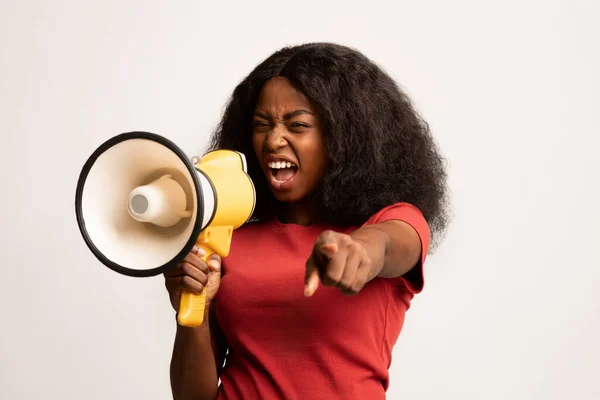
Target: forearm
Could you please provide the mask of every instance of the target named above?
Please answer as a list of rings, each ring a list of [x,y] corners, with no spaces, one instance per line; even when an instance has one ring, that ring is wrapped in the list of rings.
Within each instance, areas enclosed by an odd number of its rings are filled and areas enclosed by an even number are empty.
[[[393,278],[398,277],[403,275],[412,269],[417,263],[421,255],[421,241],[416,231],[410,225],[401,221],[391,220],[382,223],[369,225],[360,228],[351,234],[352,238],[362,243],[370,260],[374,272],[372,277]]]
[[[189,328],[177,325],[177,328],[170,370],[171,386],[174,399],[178,400],[195,399],[193,400],[213,399],[217,396],[218,378],[216,362],[211,340],[211,334],[209,326],[209,313],[207,308],[202,325],[196,328]]]

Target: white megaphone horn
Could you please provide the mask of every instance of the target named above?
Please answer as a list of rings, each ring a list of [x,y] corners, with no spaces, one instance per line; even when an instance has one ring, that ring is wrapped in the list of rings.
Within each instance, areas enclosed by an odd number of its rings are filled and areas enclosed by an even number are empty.
[[[163,136],[146,132],[130,132],[118,135],[108,140],[96,149],[83,166],[77,185],[75,203],[77,222],[85,243],[100,262],[116,272],[133,277],[148,277],[157,275],[180,263],[197,243],[205,252],[204,261],[214,252],[223,257],[228,256],[233,231],[248,221],[254,211],[256,195],[253,183],[248,175],[245,156],[241,153],[229,150],[212,151],[199,158],[188,159],[180,148]],[[202,323],[205,306],[205,292],[200,295],[182,294],[178,323],[187,326],[197,326]]]

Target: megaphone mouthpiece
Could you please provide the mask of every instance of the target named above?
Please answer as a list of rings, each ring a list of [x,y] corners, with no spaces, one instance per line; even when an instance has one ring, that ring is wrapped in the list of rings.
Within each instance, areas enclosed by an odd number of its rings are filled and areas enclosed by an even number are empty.
[[[131,217],[138,221],[151,223],[158,226],[165,227],[173,226],[183,218],[188,218],[192,215],[192,211],[186,210],[187,202],[185,192],[179,183],[169,174],[165,174],[149,184],[137,187],[130,192],[127,202],[127,209]]]

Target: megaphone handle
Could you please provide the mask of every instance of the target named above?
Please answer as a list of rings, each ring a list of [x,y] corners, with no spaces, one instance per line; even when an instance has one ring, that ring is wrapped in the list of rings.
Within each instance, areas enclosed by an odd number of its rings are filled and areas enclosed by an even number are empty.
[[[203,321],[206,303],[206,289],[203,289],[202,294],[195,294],[187,292],[182,292],[181,296],[179,312],[178,313],[178,323],[183,326],[190,327],[196,327],[201,325]],[[201,259],[206,262],[206,261],[214,252],[210,247],[199,245],[205,251],[205,255]]]
[[[232,226],[208,226],[199,236],[197,243],[206,253],[202,258],[205,262],[212,254],[217,253],[222,257],[228,256],[229,252],[233,228]],[[184,292],[181,296],[180,307],[178,315],[178,321],[180,325],[188,327],[196,327],[201,325],[203,321],[206,303],[206,294],[204,290],[201,294],[196,295]]]

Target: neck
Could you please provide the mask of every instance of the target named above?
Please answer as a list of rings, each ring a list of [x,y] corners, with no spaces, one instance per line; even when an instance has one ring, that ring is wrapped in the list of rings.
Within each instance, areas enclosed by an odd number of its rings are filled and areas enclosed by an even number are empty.
[[[284,203],[282,209],[279,214],[279,218],[282,223],[293,224],[305,226],[309,226],[321,222],[315,201],[302,201],[304,202],[292,203]]]

